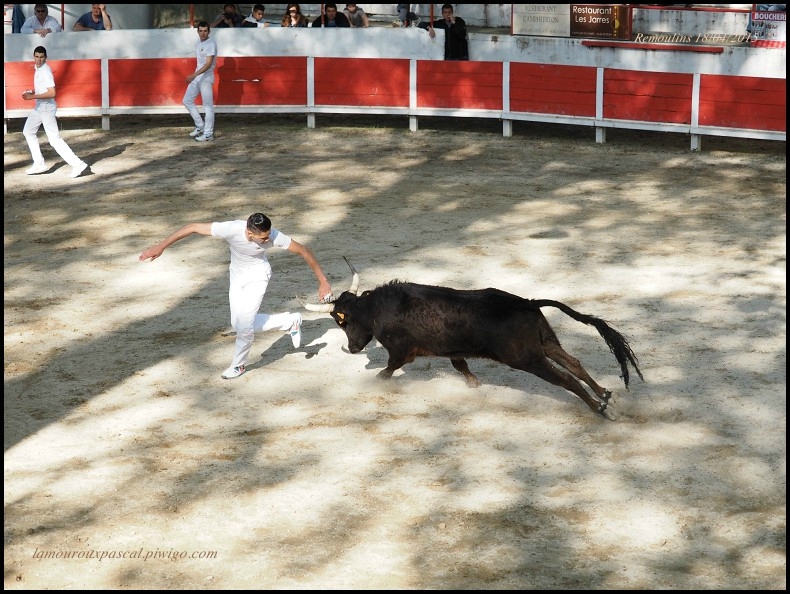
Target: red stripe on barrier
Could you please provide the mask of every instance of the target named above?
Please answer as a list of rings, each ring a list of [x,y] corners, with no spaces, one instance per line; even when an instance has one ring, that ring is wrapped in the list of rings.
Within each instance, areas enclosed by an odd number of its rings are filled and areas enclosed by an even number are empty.
[[[48,60],[47,63],[52,70],[55,80],[56,96],[55,100],[58,106],[63,108],[82,107],[101,107],[101,60]],[[22,91],[33,88],[34,66],[32,62],[10,63],[5,63],[6,93],[6,109],[32,109],[35,101],[26,101],[21,98]]]
[[[689,74],[608,69],[604,70],[604,93],[603,118],[684,124],[691,124],[691,104],[693,85],[693,75]]]
[[[700,75],[700,96],[699,119],[700,125],[779,131],[786,132],[786,79],[771,79],[725,75]]]
[[[307,104],[307,57],[226,57],[218,59],[217,74],[219,81],[216,101],[217,105],[237,106],[260,105],[284,105],[295,106]]]
[[[480,109],[502,110],[502,62],[417,61],[417,107],[430,108]]]
[[[371,107],[409,107],[409,60],[405,59],[335,58],[316,58],[314,63],[315,67],[315,76],[314,97],[316,105],[329,105]]]
[[[596,68],[588,67],[519,63],[510,63],[510,110],[514,112],[528,112],[585,117],[595,117],[596,85]]]
[[[109,61],[109,84],[110,106],[115,107],[160,106],[171,106],[180,104],[187,86],[186,77],[195,69],[194,58],[165,58],[163,59],[118,59]]]

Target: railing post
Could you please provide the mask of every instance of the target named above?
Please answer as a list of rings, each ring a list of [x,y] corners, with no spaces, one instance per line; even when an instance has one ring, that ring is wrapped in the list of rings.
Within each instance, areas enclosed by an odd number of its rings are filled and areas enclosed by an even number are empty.
[[[410,113],[409,118],[409,128],[411,132],[416,132],[418,129],[418,120],[416,115],[412,115],[416,112],[417,106],[417,60],[412,58],[409,62],[410,71],[409,78],[409,109]]]
[[[596,122],[602,122],[604,118],[604,112],[603,108],[604,104],[604,68],[598,66],[596,73],[596,93],[595,106],[596,114],[595,116]],[[601,144],[606,142],[606,131],[605,127],[596,125],[595,130],[596,142]]]
[[[307,124],[308,129],[315,129],[316,125],[315,114],[314,110],[315,106],[315,58],[312,56],[307,56]]]
[[[691,114],[690,122],[692,131],[699,126],[700,95],[701,73],[694,73],[692,85]],[[701,136],[692,132],[691,137],[691,151],[697,151],[701,150]]]
[[[109,88],[110,84],[109,75],[109,59],[105,58],[101,58],[101,101],[102,123],[102,130],[109,131],[110,129],[110,119],[109,115],[110,103],[109,96],[110,98]]]
[[[510,112],[510,98],[509,94],[510,84],[510,61],[505,61],[502,65],[502,104],[503,114],[502,118],[503,126],[503,137],[508,138],[512,137],[513,131],[513,121],[507,117]]]

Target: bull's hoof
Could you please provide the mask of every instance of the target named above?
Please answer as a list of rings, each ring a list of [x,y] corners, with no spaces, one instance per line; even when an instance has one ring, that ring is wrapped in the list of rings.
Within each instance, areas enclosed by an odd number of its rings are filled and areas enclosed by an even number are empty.
[[[478,378],[474,377],[467,377],[466,380],[466,384],[470,387],[475,388],[479,387],[483,384],[482,383]]]
[[[388,380],[392,377],[393,373],[393,372],[385,368],[380,371],[377,375],[377,379],[384,380]]]
[[[607,403],[602,403],[599,411],[601,415],[608,419],[613,421],[617,420],[617,416],[615,414],[610,408]]]

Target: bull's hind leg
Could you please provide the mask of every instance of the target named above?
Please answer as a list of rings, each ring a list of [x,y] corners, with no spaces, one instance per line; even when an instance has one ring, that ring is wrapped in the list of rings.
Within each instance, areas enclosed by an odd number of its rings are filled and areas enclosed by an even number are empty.
[[[565,351],[558,342],[547,340],[543,343],[544,351],[549,358],[557,363],[567,370],[575,377],[585,382],[594,392],[599,398],[605,402],[611,402],[612,393],[599,385],[592,378],[582,365],[580,361]]]
[[[608,403],[605,401],[600,401],[589,394],[584,387],[574,376],[567,372],[554,366],[548,359],[544,358],[531,361],[527,364],[523,366],[511,365],[513,367],[529,372],[546,381],[562,387],[575,394],[580,398],[594,411],[602,415],[611,420],[615,420],[615,416],[608,408]]]
[[[454,368],[465,376],[467,385],[471,387],[478,387],[482,384],[477,377],[469,370],[466,360],[462,358],[451,358],[450,360]]]

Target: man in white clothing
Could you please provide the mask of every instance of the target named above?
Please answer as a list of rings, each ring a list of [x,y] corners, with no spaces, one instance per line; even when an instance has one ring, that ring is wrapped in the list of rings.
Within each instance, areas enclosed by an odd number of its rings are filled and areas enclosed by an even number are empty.
[[[199,142],[213,141],[214,125],[215,118],[213,90],[214,82],[214,72],[216,64],[217,46],[213,39],[209,39],[210,27],[206,21],[201,21],[197,27],[199,39],[196,45],[196,71],[185,78],[188,86],[183,99],[183,104],[193,119],[196,128],[188,135]],[[205,113],[205,122],[194,102],[198,95],[200,95]]]
[[[301,341],[301,314],[288,312],[277,314],[258,313],[272,273],[271,267],[265,253],[267,248],[276,247],[301,255],[317,277],[319,298],[324,302],[332,301],[331,287],[311,250],[271,226],[271,220],[262,213],[254,213],[246,221],[241,220],[207,223],[192,223],[185,225],[160,242],[142,252],[139,257],[139,261],[154,260],[160,256],[168,246],[192,234],[218,237],[224,239],[229,245],[231,256],[229,268],[230,277],[229,296],[231,324],[236,332],[235,353],[230,366],[222,373],[222,379],[232,379],[241,376],[245,371],[255,332],[278,329],[289,333],[294,347],[299,348]]]
[[[46,4],[35,4],[34,9],[34,14],[26,19],[20,29],[20,33],[25,34],[35,33],[43,38],[50,33],[61,32],[62,28],[59,22],[53,17],[48,14],[48,8]]]
[[[28,144],[34,164],[25,173],[29,175],[45,173],[48,169],[41,151],[37,135],[42,123],[50,144],[67,164],[71,166],[72,170],[69,176],[74,178],[79,177],[89,166],[77,157],[60,135],[58,123],[56,116],[57,106],[55,101],[56,93],[54,76],[47,62],[47,51],[43,46],[39,46],[34,49],[33,55],[35,64],[34,89],[25,91],[22,95],[23,100],[35,100],[35,106],[26,120],[23,130],[23,134]]]

